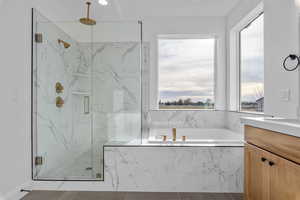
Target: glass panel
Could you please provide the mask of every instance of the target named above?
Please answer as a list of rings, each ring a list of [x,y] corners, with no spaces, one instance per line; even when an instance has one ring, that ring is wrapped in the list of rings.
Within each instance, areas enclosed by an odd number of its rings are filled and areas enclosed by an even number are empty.
[[[93,124],[94,146],[95,155],[102,155],[102,148],[97,148],[105,143],[114,142],[128,142],[141,143],[141,39],[141,27],[136,21],[132,22],[123,22],[99,22],[93,29],[93,36],[92,55],[93,67],[92,71],[93,79]],[[97,160],[102,157],[94,157],[95,165],[102,163]]]
[[[264,18],[262,14],[248,26],[240,32],[240,37],[241,53],[240,51],[241,63],[240,71],[241,77],[240,99],[241,105],[241,111],[260,112],[264,112]]]
[[[33,138],[33,177],[37,180],[103,180],[104,176],[103,157],[103,145],[112,142],[130,142],[141,143],[141,28],[139,22],[98,22],[96,26],[81,25],[78,21],[70,22],[51,22],[34,10],[33,15]]]
[[[36,72],[35,76],[36,96],[36,156],[42,158],[42,165],[36,165],[35,177],[39,179],[88,179],[92,178],[92,152],[91,145],[92,141],[91,122],[91,113],[86,111],[90,106],[86,100],[90,98],[91,90],[91,69],[90,65],[91,61],[91,55],[87,52],[82,51],[74,35],[69,34],[71,29],[79,35],[87,35],[91,42],[91,28],[75,23],[53,23],[39,15],[35,11],[35,24],[34,37],[35,59],[36,63],[35,68]]]
[[[159,105],[160,109],[214,109],[214,77],[215,55],[215,38],[209,38],[207,39],[159,39],[158,45],[159,47],[159,96],[160,94]]]

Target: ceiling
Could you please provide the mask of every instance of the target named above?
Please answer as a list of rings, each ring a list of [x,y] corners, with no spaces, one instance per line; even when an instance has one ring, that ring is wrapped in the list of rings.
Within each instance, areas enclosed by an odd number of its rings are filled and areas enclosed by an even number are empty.
[[[148,17],[165,16],[169,17],[170,16],[226,16],[234,6],[241,0],[115,0],[120,6],[123,15],[126,17],[131,15],[136,16]]]
[[[226,16],[241,0],[106,0],[110,3],[106,6],[99,5],[97,0],[92,0],[92,7],[91,16],[96,19],[143,19],[149,17],[177,17],[210,16]],[[51,3],[55,2],[60,5],[60,9],[58,11],[56,8],[56,12],[62,12],[60,16],[67,20],[81,17],[87,14],[86,13],[85,0],[51,0]]]

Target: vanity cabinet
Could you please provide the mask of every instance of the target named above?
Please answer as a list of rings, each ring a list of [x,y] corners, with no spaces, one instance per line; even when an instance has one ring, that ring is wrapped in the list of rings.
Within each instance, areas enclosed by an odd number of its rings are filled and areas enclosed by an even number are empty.
[[[278,133],[252,127],[246,126],[245,131],[247,144],[245,146],[245,200],[300,200],[300,167],[299,163],[295,161],[300,154],[300,138],[289,136]],[[292,144],[285,141],[286,137],[292,137],[287,140],[293,140]],[[280,147],[272,142],[275,142],[281,143]],[[265,136],[270,136],[270,134],[274,134],[272,138]],[[298,145],[294,150],[293,145]],[[288,157],[283,157],[282,155],[286,155]],[[267,143],[264,143],[265,139]]]

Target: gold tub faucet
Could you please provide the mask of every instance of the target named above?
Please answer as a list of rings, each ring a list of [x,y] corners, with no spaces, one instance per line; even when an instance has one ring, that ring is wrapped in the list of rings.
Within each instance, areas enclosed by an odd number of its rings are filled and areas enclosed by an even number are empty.
[[[166,135],[162,135],[163,141],[164,142],[168,141],[167,140],[167,136]]]
[[[174,128],[172,129],[173,137],[173,142],[176,142],[177,135],[177,131],[176,128]]]

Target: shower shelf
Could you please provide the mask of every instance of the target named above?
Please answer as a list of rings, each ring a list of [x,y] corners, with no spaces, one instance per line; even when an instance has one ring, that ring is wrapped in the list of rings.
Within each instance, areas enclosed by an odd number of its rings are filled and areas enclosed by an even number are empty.
[[[89,74],[79,73],[73,73],[73,76],[77,77],[90,78],[90,75]]]
[[[90,92],[80,91],[72,91],[73,96],[74,95],[83,96],[89,96],[92,94]]]

